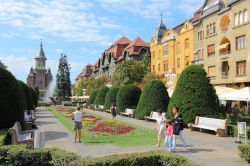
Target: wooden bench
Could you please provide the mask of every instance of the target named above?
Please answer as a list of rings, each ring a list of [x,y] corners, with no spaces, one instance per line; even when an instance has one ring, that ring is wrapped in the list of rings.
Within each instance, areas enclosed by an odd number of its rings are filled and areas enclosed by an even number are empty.
[[[158,117],[158,113],[156,112],[152,112],[151,111],[150,116],[145,116],[144,119],[145,117],[145,121],[156,121]],[[162,116],[165,117],[165,113],[162,113]]]
[[[99,105],[97,106],[96,107],[96,111],[103,111],[104,110],[104,106],[103,105]]]
[[[215,131],[215,132],[217,135],[218,136],[227,136],[227,120],[225,119],[221,119],[209,118],[196,116],[195,123],[196,124],[189,124],[189,126],[191,130],[192,131],[193,131],[198,128],[201,129],[203,129]]]
[[[33,148],[34,142],[34,131],[32,130],[28,131],[24,131],[24,133],[22,130],[19,122],[15,122],[14,126],[13,127],[8,130],[10,131],[8,131],[11,136],[11,143],[14,144],[27,144],[29,147]]]
[[[124,116],[129,116],[127,117],[133,118],[134,116],[134,109],[131,109],[127,108],[126,107],[125,112],[121,112],[120,114]]]

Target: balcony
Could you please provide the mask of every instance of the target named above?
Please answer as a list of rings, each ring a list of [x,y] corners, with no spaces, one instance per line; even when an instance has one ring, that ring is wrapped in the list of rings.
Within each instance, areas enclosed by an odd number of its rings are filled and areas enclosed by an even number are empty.
[[[229,72],[227,71],[223,72],[222,70],[221,75],[222,79],[228,79]]]
[[[192,64],[200,65],[204,64],[204,59],[199,59],[192,61]]]
[[[220,59],[225,59],[230,57],[231,51],[222,51],[224,52],[220,51],[219,54],[220,55]]]

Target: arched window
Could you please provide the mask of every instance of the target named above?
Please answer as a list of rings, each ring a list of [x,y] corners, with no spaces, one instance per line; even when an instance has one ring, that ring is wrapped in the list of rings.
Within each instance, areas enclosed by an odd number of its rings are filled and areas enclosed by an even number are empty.
[[[248,21],[248,11],[246,10],[244,10],[244,23],[247,23]]]
[[[213,33],[216,33],[216,25],[217,24],[213,23]]]
[[[237,26],[238,26],[238,22],[239,16],[240,15],[236,14],[234,16],[234,25]]]
[[[239,24],[242,24],[243,22],[243,14],[242,10],[239,14]]]

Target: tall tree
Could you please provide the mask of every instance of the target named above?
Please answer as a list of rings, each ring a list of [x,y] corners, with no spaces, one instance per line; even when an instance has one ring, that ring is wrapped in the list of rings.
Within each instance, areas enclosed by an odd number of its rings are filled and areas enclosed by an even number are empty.
[[[141,62],[145,70],[145,71],[150,72],[151,70],[151,57],[150,53],[145,53],[145,54]]]
[[[81,77],[80,79],[77,83],[76,81],[74,92],[74,94],[78,96],[82,96],[83,94],[83,89],[86,88],[86,80],[83,80]]]
[[[139,62],[132,60],[127,60],[129,61],[124,61],[119,64],[118,65],[115,70],[112,77],[112,83],[115,85],[122,85],[134,83],[139,82],[141,82],[143,78],[145,73],[145,69],[141,62]]]
[[[70,66],[68,62],[67,57],[65,54],[61,54],[60,60],[59,61],[58,72],[56,77],[56,81],[57,95],[60,100],[62,100],[69,99],[69,98],[71,95],[71,89],[70,72]]]

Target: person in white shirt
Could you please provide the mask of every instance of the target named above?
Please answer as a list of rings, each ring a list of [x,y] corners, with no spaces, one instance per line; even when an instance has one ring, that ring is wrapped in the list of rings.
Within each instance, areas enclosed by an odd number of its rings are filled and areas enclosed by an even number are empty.
[[[159,130],[158,134],[158,138],[156,146],[159,147],[160,147],[160,144],[161,140],[165,140],[165,134],[164,132],[166,127],[165,126],[165,122],[166,120],[164,116],[162,116],[162,112],[161,111],[157,111],[158,115],[158,116],[155,127],[156,128]]]
[[[81,143],[81,137],[82,121],[82,111],[81,113],[82,106],[79,106],[75,112],[73,112],[71,116],[72,120],[74,120],[74,143],[76,143],[77,135],[78,132],[78,142]]]

